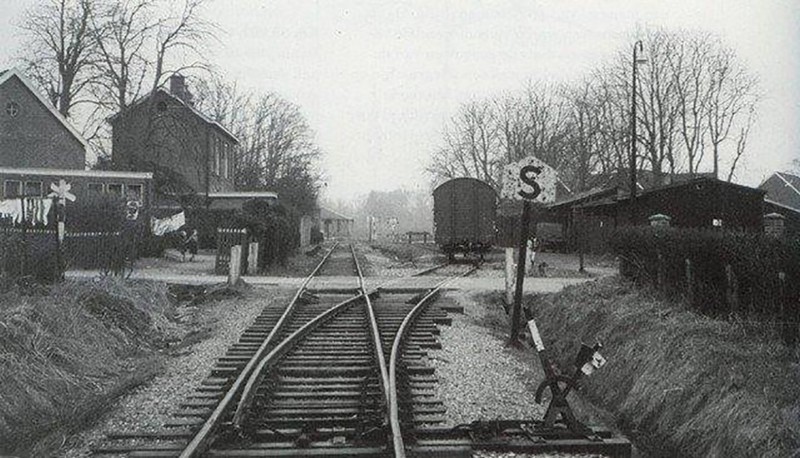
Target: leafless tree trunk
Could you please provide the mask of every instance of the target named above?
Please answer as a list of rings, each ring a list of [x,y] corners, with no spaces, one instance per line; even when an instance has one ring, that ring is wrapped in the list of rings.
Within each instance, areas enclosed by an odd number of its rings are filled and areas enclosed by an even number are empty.
[[[744,114],[745,118],[738,135],[735,157],[730,175],[734,173],[736,165],[742,153],[738,149],[745,146],[752,119],[752,115],[760,98],[757,79],[748,72],[738,61],[733,51],[727,48],[721,48],[710,60],[712,67],[712,72],[709,84],[708,117],[708,134],[712,149],[713,157],[713,170],[714,176],[718,176],[719,170],[721,147]]]
[[[48,0],[26,11],[20,26],[27,36],[25,42],[21,59],[24,63],[27,71],[46,93],[50,101],[62,115],[69,116],[73,106],[82,101],[80,97],[92,80],[91,68],[97,43],[90,30],[90,19],[94,2],[87,0]]]

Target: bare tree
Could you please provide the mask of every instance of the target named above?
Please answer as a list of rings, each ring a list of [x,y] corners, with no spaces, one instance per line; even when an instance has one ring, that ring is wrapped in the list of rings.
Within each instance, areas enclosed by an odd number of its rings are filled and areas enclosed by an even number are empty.
[[[727,48],[719,48],[709,61],[712,68],[709,84],[708,111],[708,135],[713,155],[713,170],[714,176],[719,176],[721,146],[730,138],[731,131],[736,132],[736,145],[734,151],[735,157],[732,163],[732,168],[729,174],[729,179],[734,173],[736,165],[743,152],[760,96],[757,79],[740,63],[731,49]]]
[[[473,177],[485,181],[495,188],[499,188],[499,176],[503,161],[501,155],[503,154],[498,134],[499,130],[492,104],[488,101],[484,100],[461,104],[457,114],[444,126],[443,145],[434,152],[427,170],[438,180],[464,176]]]
[[[97,45],[98,58],[96,64],[97,77],[95,83],[99,93],[96,95],[99,103],[106,103],[111,110],[117,111],[127,108],[131,102],[137,99],[145,88],[146,75],[153,65],[152,46],[152,35],[159,22],[155,10],[157,5],[155,0],[127,0],[119,2],[112,2],[100,5],[92,16],[92,32]]]
[[[708,87],[709,68],[708,60],[712,51],[710,34],[691,34],[687,33],[682,36],[674,36],[670,38],[675,41],[666,57],[670,65],[670,69],[674,76],[678,107],[678,127],[689,173],[694,174],[699,168],[704,156],[704,138],[707,134],[708,98],[709,94]]]
[[[73,107],[82,101],[81,96],[92,81],[91,68],[96,47],[96,41],[90,29],[90,19],[94,5],[91,0],[51,0],[37,4],[26,11],[20,26],[26,35],[26,39],[22,48],[24,54],[20,58],[27,71],[47,95],[50,101],[62,115],[69,116]]]
[[[565,94],[569,109],[566,146],[567,156],[570,161],[567,166],[569,178],[572,184],[571,189],[578,191],[584,191],[590,188],[592,174],[601,171],[602,167],[604,144],[602,135],[603,129],[602,122],[603,118],[599,112],[602,108],[603,104],[595,98],[596,93],[590,80],[585,80],[573,88],[568,89]]]

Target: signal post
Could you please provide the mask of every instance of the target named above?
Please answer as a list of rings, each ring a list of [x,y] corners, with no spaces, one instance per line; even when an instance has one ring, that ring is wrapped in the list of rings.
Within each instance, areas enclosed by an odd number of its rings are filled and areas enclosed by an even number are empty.
[[[519,161],[508,165],[504,169],[504,178],[501,199],[513,201],[522,201],[522,210],[519,222],[519,233],[516,242],[518,246],[518,255],[516,273],[516,278],[512,308],[512,320],[509,344],[516,345],[519,333],[521,313],[521,305],[527,255],[527,244],[531,224],[537,224],[539,211],[546,205],[555,201],[557,174],[553,168],[534,156],[527,156]],[[508,289],[512,283],[508,277],[512,269],[506,267],[507,298],[510,296]],[[506,249],[507,267],[509,263],[508,257],[510,250]],[[532,213],[537,214],[537,218],[531,218]]]

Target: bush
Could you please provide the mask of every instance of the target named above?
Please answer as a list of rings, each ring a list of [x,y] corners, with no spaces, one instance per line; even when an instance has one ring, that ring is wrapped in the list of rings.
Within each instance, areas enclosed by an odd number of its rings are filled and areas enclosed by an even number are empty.
[[[259,242],[259,267],[263,268],[277,262],[283,266],[294,249],[299,246],[299,215],[295,215],[281,205],[270,205],[267,201],[253,201],[246,202],[241,212],[237,212],[234,216],[234,224],[238,227],[247,228],[252,240]]]
[[[621,229],[615,232],[610,241],[611,246],[621,259],[620,271],[623,275],[638,281],[657,285],[668,293],[691,297],[692,306],[707,315],[745,314],[762,319],[796,322],[800,298],[800,239],[776,238],[760,234],[694,230],[690,229],[638,227]],[[691,263],[694,280],[693,295],[687,295],[687,259]],[[726,273],[727,265],[734,276],[733,288],[729,287]],[[782,286],[779,280],[779,271],[786,275]],[[783,316],[783,307],[790,307],[789,313]],[[727,295],[735,289],[735,296]]]

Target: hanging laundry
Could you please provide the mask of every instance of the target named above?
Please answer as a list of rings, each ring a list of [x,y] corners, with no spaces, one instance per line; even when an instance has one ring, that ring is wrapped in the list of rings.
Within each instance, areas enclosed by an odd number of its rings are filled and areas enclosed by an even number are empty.
[[[0,217],[4,217],[11,218],[14,224],[22,223],[23,219],[23,212],[25,217],[25,222],[33,225],[40,224],[47,225],[49,213],[52,206],[52,200],[48,198],[28,198],[24,199],[18,198],[16,199],[9,199],[0,201]]]
[[[22,220],[23,208],[21,199],[8,199],[6,200],[0,201],[0,214],[2,217],[11,218],[13,223],[16,224],[20,223]]]
[[[181,227],[186,224],[184,211],[163,219],[158,219],[151,216],[151,228],[153,235],[161,236],[169,232],[177,231]]]
[[[29,220],[34,224],[42,224],[46,226],[48,225],[48,215],[53,203],[52,199],[48,198],[40,198],[38,199],[30,199],[33,203],[33,211],[31,212],[32,218]]]

